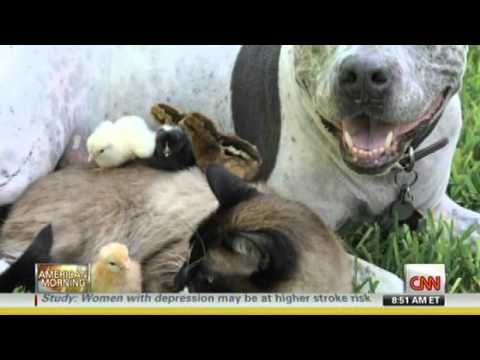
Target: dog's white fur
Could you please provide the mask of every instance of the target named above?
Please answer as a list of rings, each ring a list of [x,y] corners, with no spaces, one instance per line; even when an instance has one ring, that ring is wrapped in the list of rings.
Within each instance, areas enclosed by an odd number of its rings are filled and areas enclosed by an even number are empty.
[[[279,154],[276,166],[269,182],[280,193],[292,197],[309,205],[322,215],[331,226],[337,227],[354,215],[360,201],[367,203],[373,212],[378,214],[396,199],[398,188],[394,183],[393,174],[381,176],[360,175],[349,169],[342,160],[337,141],[327,131],[321,123],[312,121],[319,121],[313,116],[314,110],[309,102],[304,100],[304,95],[297,86],[293,69],[294,57],[294,47],[284,47],[281,57],[280,70],[280,85],[282,108],[282,134]],[[452,203],[446,201],[445,193],[450,174],[452,160],[462,125],[461,107],[458,95],[452,99],[439,123],[432,134],[421,146],[427,146],[446,136],[450,141],[446,148],[420,161],[416,168],[420,175],[419,180],[412,189],[416,206],[422,210],[443,207],[448,204],[451,209]],[[470,213],[469,219],[464,218],[463,222],[478,219],[478,214]]]

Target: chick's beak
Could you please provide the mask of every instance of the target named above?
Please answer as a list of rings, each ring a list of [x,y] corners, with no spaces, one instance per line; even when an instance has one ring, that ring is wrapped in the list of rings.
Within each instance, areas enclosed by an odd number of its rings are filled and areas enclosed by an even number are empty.
[[[169,146],[168,142],[165,143],[164,154],[165,158],[166,158],[170,157],[171,153],[171,150]]]
[[[132,261],[128,260],[124,263],[124,267],[127,271],[128,270],[131,268],[131,262]]]
[[[88,163],[91,163],[94,158],[92,154],[89,154],[88,159]]]

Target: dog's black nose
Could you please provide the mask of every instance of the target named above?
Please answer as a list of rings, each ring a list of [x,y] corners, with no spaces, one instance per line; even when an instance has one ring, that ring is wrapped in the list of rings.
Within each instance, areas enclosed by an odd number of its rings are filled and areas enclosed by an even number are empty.
[[[370,100],[383,101],[389,93],[393,82],[393,74],[392,67],[386,59],[380,55],[375,53],[352,54],[344,59],[340,66],[338,76],[338,86],[341,94],[349,100],[359,104],[369,102]]]

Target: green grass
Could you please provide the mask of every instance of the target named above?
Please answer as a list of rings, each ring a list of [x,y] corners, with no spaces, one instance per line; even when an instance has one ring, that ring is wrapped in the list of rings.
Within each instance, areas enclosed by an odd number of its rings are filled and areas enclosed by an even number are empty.
[[[403,278],[403,268],[405,264],[414,263],[445,263],[447,272],[447,285],[449,293],[480,292],[480,252],[473,252],[471,246],[464,240],[470,235],[471,230],[461,235],[454,236],[451,223],[435,223],[430,215],[421,230],[412,231],[406,226],[397,226],[388,234],[383,234],[378,225],[363,225],[353,229],[345,239],[350,251],[354,254],[385,269],[394,273]],[[464,126],[459,145],[456,152],[448,191],[450,196],[458,203],[464,207],[480,212],[480,46],[471,46],[469,56],[469,62],[462,93],[464,117]]]

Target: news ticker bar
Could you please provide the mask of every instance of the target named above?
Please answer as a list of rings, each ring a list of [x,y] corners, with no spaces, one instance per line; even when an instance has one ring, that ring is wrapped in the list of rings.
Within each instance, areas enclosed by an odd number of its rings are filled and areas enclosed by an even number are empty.
[[[183,294],[0,294],[0,308],[140,308],[176,308],[181,307],[206,308],[263,308],[267,309],[296,307],[309,309],[322,308],[340,308],[344,307],[357,308],[413,307],[435,307],[480,308],[480,294],[436,295],[431,294],[419,295],[404,294],[400,295],[340,294],[204,294],[190,294]]]

